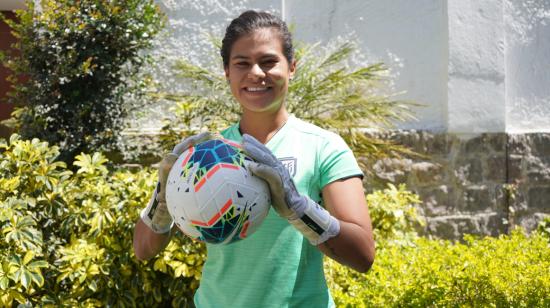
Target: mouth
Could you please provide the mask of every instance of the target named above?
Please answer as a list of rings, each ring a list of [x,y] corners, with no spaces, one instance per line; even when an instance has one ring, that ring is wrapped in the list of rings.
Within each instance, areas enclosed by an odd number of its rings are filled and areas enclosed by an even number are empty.
[[[244,90],[245,91],[249,93],[263,93],[268,91],[272,89],[272,87],[245,87]]]

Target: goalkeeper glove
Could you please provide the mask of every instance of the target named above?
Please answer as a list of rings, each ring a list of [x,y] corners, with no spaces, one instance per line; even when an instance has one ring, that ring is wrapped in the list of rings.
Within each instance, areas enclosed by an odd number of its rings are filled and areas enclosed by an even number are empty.
[[[318,245],[339,234],[340,230],[340,222],[330,214],[330,213],[308,197],[300,194],[297,190],[293,181],[288,171],[284,166],[271,152],[268,148],[250,135],[244,134],[242,144],[244,150],[255,162],[248,162],[247,166],[251,173],[265,180],[270,186],[272,205],[279,215],[287,220],[299,231],[307,238],[312,245]]]
[[[159,165],[158,172],[158,183],[153,195],[146,208],[142,209],[140,216],[143,222],[155,233],[161,234],[169,232],[173,225],[173,221],[171,216],[168,211],[166,203],[166,184],[169,172],[180,155],[188,149],[196,144],[215,138],[216,137],[208,132],[204,132],[187,138],[186,138],[176,145],[171,153],[165,155]]]

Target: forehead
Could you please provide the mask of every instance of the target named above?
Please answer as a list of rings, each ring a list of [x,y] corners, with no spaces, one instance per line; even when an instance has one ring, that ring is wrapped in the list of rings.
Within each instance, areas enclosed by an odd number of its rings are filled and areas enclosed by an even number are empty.
[[[279,31],[274,28],[261,28],[242,36],[236,40],[231,49],[231,58],[241,56],[252,57],[256,55],[268,53],[279,54],[277,55],[283,56],[283,49],[281,37]]]

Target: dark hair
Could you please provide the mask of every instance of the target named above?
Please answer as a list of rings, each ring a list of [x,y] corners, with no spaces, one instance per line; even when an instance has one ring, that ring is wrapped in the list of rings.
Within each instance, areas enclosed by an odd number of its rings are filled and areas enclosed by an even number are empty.
[[[266,12],[260,12],[249,10],[244,12],[238,17],[232,20],[226,30],[224,38],[223,38],[220,52],[223,60],[224,67],[228,66],[232,46],[241,36],[249,34],[258,29],[267,28],[274,28],[279,32],[283,49],[283,53],[289,64],[292,63],[294,55],[294,51],[291,34],[285,22],[276,16]]]

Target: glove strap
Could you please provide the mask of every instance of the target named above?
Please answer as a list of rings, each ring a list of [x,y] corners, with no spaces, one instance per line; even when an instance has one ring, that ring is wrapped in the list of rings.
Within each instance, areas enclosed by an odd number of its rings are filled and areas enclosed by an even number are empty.
[[[289,222],[304,235],[312,245],[316,246],[339,234],[340,230],[340,222],[335,218],[325,209],[308,197],[304,197],[306,200],[305,204],[307,204],[301,217],[296,219],[289,219]]]
[[[160,188],[160,184],[157,184],[157,187],[154,192],[152,197],[149,202],[146,208],[143,209],[140,213],[140,217],[143,222],[155,233],[160,234],[164,234],[170,231],[173,225],[173,222],[167,224],[162,226],[154,223],[153,218],[157,209],[159,205],[158,195]]]

